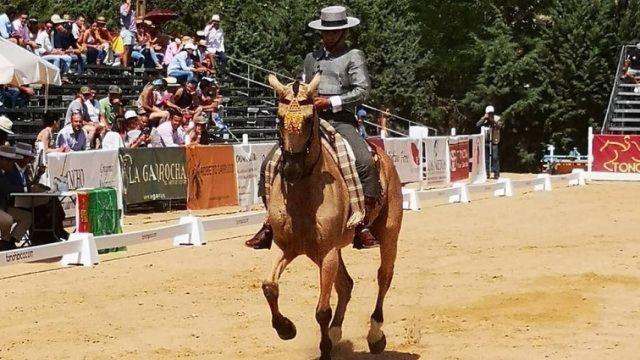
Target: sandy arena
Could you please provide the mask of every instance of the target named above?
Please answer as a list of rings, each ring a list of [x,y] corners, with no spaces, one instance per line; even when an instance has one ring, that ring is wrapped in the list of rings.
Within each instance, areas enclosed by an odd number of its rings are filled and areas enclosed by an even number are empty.
[[[380,356],[369,356],[365,339],[377,289],[375,280],[378,252],[345,250],[345,262],[356,284],[343,329],[343,340],[334,351],[335,359],[637,359],[640,350],[640,238],[638,234],[640,183],[596,183],[580,188],[567,188],[556,183],[552,193],[529,193],[501,199],[475,197],[469,205],[441,205],[430,201],[421,212],[405,212],[395,279],[387,299],[384,328],[388,341],[387,352]],[[251,226],[232,231],[209,233],[209,244],[202,248],[172,248],[169,241],[130,247],[128,252],[103,256],[98,267],[60,269],[56,263],[22,264],[0,269],[0,359],[315,359],[318,355],[319,330],[313,315],[318,293],[318,271],[307,258],[299,258],[288,268],[281,281],[280,302],[283,312],[297,325],[298,337],[288,343],[280,340],[270,325],[270,314],[260,288],[261,280],[271,266],[270,253],[243,248],[242,241],[258,228]]]

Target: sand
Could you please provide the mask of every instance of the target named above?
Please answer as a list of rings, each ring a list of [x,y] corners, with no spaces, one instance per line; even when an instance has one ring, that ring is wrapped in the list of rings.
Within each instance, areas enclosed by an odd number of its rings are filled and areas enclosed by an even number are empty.
[[[388,340],[387,352],[380,356],[368,356],[365,338],[376,292],[375,273],[378,260],[377,251],[344,251],[346,264],[356,284],[343,329],[343,340],[334,350],[334,359],[635,359],[640,352],[640,244],[638,232],[640,183],[596,183],[580,188],[554,187],[554,192],[520,194],[508,199],[474,195],[474,202],[462,206],[428,202],[420,212],[405,212],[395,279],[387,298],[384,329]],[[270,267],[271,259],[268,251],[252,251],[241,246],[244,239],[258,228],[253,225],[228,231],[208,233],[209,244],[201,248],[173,248],[168,241],[130,247],[129,252],[105,255],[95,268],[58,268],[57,264],[22,264],[0,269],[0,359],[315,359],[318,355],[319,330],[313,315],[318,293],[318,271],[307,258],[298,258],[286,271],[281,282],[280,301],[283,313],[297,324],[298,337],[288,342],[281,341],[270,327],[270,316],[260,288],[261,280]],[[130,228],[159,226],[129,220]]]

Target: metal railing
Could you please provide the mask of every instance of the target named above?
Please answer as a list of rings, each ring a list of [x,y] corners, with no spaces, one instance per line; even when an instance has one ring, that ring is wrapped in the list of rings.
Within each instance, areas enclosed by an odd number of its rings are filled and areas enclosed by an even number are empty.
[[[270,85],[255,79],[256,73],[262,73],[266,79],[266,74],[274,74],[277,78],[289,81],[295,81],[296,79],[276,72],[235,57],[228,56],[230,64],[234,62],[240,64],[242,68],[247,68],[240,71],[228,71],[228,74],[236,78],[246,81],[248,89],[253,85],[261,86],[265,88],[272,89]],[[367,123],[380,129],[386,130],[391,133],[401,136],[409,136],[409,126],[417,126],[426,127],[430,135],[432,131],[435,137],[438,133],[437,129],[426,125],[400,116],[363,103],[362,107],[376,113],[378,116],[383,115],[387,117],[389,126],[395,125],[400,128],[393,129],[376,124],[367,121]]]
[[[631,46],[629,45],[625,46],[622,46],[620,52],[619,61],[617,67],[613,86],[611,92],[609,102],[601,130],[601,134],[606,133],[608,125],[612,118],[613,114],[613,108],[614,108],[617,95],[618,87],[622,74],[624,66],[624,62],[626,57],[627,48]]]

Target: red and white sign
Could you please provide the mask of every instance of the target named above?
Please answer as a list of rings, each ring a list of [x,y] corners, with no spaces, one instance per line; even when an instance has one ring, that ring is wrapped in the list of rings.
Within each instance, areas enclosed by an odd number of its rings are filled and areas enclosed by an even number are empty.
[[[450,138],[449,142],[450,162],[450,181],[453,182],[468,180],[469,176],[469,140],[466,138],[458,139],[454,138]]]
[[[449,183],[448,160],[448,154],[449,150],[448,145],[448,137],[431,137],[423,139],[426,163],[426,176],[427,184],[431,185],[444,184]]]
[[[419,140],[406,138],[384,138],[384,149],[393,162],[397,170],[401,183],[420,182],[420,161]]]
[[[592,171],[597,172],[627,173],[628,174],[640,174],[640,136],[636,135],[595,135],[593,142],[593,163]]]

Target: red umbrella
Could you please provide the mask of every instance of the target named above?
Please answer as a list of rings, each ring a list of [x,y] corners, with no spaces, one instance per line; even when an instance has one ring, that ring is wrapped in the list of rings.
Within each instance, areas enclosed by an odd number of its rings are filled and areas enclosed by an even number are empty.
[[[148,12],[143,18],[157,24],[169,21],[177,18],[178,14],[174,11],[166,9],[159,9]]]

